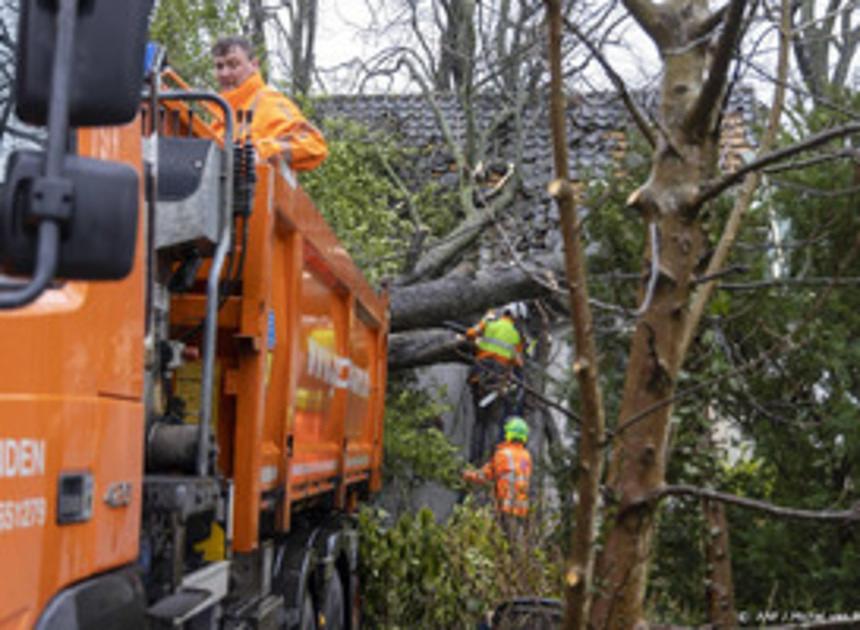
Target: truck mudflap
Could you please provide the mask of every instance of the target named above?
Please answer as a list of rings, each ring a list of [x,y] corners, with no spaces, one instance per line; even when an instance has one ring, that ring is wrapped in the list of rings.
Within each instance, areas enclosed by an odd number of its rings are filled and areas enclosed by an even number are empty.
[[[145,599],[143,587],[136,568],[131,565],[118,570],[98,576],[75,585],[61,592],[50,601],[36,625],[36,630],[106,630],[110,629],[133,630],[145,630]]]

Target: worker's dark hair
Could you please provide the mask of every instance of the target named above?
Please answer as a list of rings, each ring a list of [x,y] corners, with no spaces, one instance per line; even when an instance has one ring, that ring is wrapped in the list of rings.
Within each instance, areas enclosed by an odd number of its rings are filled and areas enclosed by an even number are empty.
[[[235,47],[243,50],[247,55],[250,60],[256,57],[254,49],[249,40],[241,36],[225,36],[218,39],[213,45],[211,49],[212,56],[221,57],[229,53],[230,49]]]

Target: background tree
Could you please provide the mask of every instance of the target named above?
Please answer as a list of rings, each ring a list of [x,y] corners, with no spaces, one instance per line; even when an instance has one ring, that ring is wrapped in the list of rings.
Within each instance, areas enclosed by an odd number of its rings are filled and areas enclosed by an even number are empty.
[[[290,93],[296,95],[306,95],[310,93],[316,68],[317,33],[319,28],[319,0],[282,0],[264,9],[261,2],[256,12],[260,17],[260,33],[268,32],[269,36],[271,59],[278,64],[278,74],[286,78]]]
[[[0,5],[0,146],[4,147],[0,152],[0,156],[5,156],[12,146],[40,144],[43,136],[41,131],[23,124],[14,114],[13,94],[15,75],[15,54],[17,39],[18,3],[11,0],[4,0]]]
[[[834,90],[841,90],[847,87],[851,79],[849,74],[860,40],[860,18],[857,13],[856,3],[851,0],[832,0],[826,3],[817,3],[813,0],[800,0],[792,4],[792,27],[794,31],[793,46],[798,69],[805,85],[818,106],[834,95]]]
[[[608,490],[617,503],[600,557],[597,592],[590,622],[598,627],[630,628],[642,620],[647,568],[655,522],[654,497],[662,492],[669,444],[668,422],[675,395],[678,374],[707,294],[700,288],[690,317],[686,311],[706,249],[701,212],[704,204],[727,187],[710,185],[716,171],[720,113],[727,85],[731,58],[743,28],[745,3],[731,2],[714,14],[703,4],[655,5],[648,2],[629,1],[624,4],[656,44],[664,64],[658,119],[659,134],[645,133],[656,140],[651,176],[627,200],[650,225],[648,255],[650,271],[640,290],[641,316],[633,336],[619,421],[615,427]],[[724,259],[723,252],[735,238],[736,227],[730,222],[725,228],[717,253],[710,256],[709,273],[719,271]],[[568,575],[571,588],[581,583],[583,567],[573,564]],[[722,32],[716,35],[713,55],[704,48],[710,32],[720,25]],[[568,627],[580,627],[582,611],[571,610],[568,617]],[[586,284],[578,277],[571,280],[574,292],[586,292]],[[744,197],[755,188],[755,176],[747,179]],[[835,137],[857,130],[854,125],[828,136]],[[587,610],[588,600],[569,602]],[[590,523],[579,520],[576,527],[588,529]],[[550,2],[548,6],[557,13],[558,4]],[[740,181],[740,176],[717,181]],[[827,140],[828,133],[811,142]],[[772,159],[764,156],[760,167]],[[774,158],[791,152],[781,151]]]
[[[168,61],[189,82],[196,85],[216,86],[214,75],[212,71],[211,46],[221,35],[241,34],[240,4],[239,0],[191,0],[187,1],[163,0],[158,4],[151,23],[150,37],[166,48]]]

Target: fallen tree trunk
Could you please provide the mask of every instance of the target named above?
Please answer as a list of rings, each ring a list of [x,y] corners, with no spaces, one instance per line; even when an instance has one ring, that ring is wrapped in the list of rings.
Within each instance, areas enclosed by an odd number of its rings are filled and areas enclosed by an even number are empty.
[[[389,339],[388,367],[391,371],[424,366],[440,363],[470,363],[473,352],[469,343],[457,338],[453,331],[441,329],[431,329],[392,334]]]
[[[508,265],[492,267],[472,277],[454,275],[408,286],[396,286],[391,288],[391,331],[397,332],[441,326],[447,320],[456,320],[481,314],[490,308],[515,301],[528,300],[547,296],[555,292],[559,286],[564,262],[561,254],[536,257],[525,266]]]

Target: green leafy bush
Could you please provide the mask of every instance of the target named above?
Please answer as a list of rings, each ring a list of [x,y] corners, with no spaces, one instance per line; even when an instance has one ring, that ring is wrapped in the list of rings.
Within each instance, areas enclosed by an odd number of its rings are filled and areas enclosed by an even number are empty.
[[[389,387],[386,402],[384,449],[384,473],[386,482],[396,479],[408,489],[426,481],[435,481],[450,488],[460,488],[460,474],[464,466],[457,447],[450,442],[441,430],[441,416],[446,406],[433,400],[428,393],[393,383]]]
[[[336,119],[325,121],[324,131],[330,152],[329,156],[320,168],[301,175],[301,183],[359,267],[372,281],[398,273],[410,232],[408,224],[398,215],[397,208],[403,192],[387,174],[387,163],[398,161],[402,152],[388,137],[353,122]],[[304,108],[310,115],[310,107]]]
[[[359,515],[361,571],[364,622],[372,628],[474,628],[481,617],[505,599],[519,595],[558,595],[560,582],[556,562],[541,544],[534,544],[526,534],[516,545],[511,545],[499,526],[490,507],[478,507],[471,501],[457,506],[448,522],[439,524],[429,509],[424,508],[414,514],[404,514],[391,526],[386,525],[387,516],[383,511],[366,508]]]

